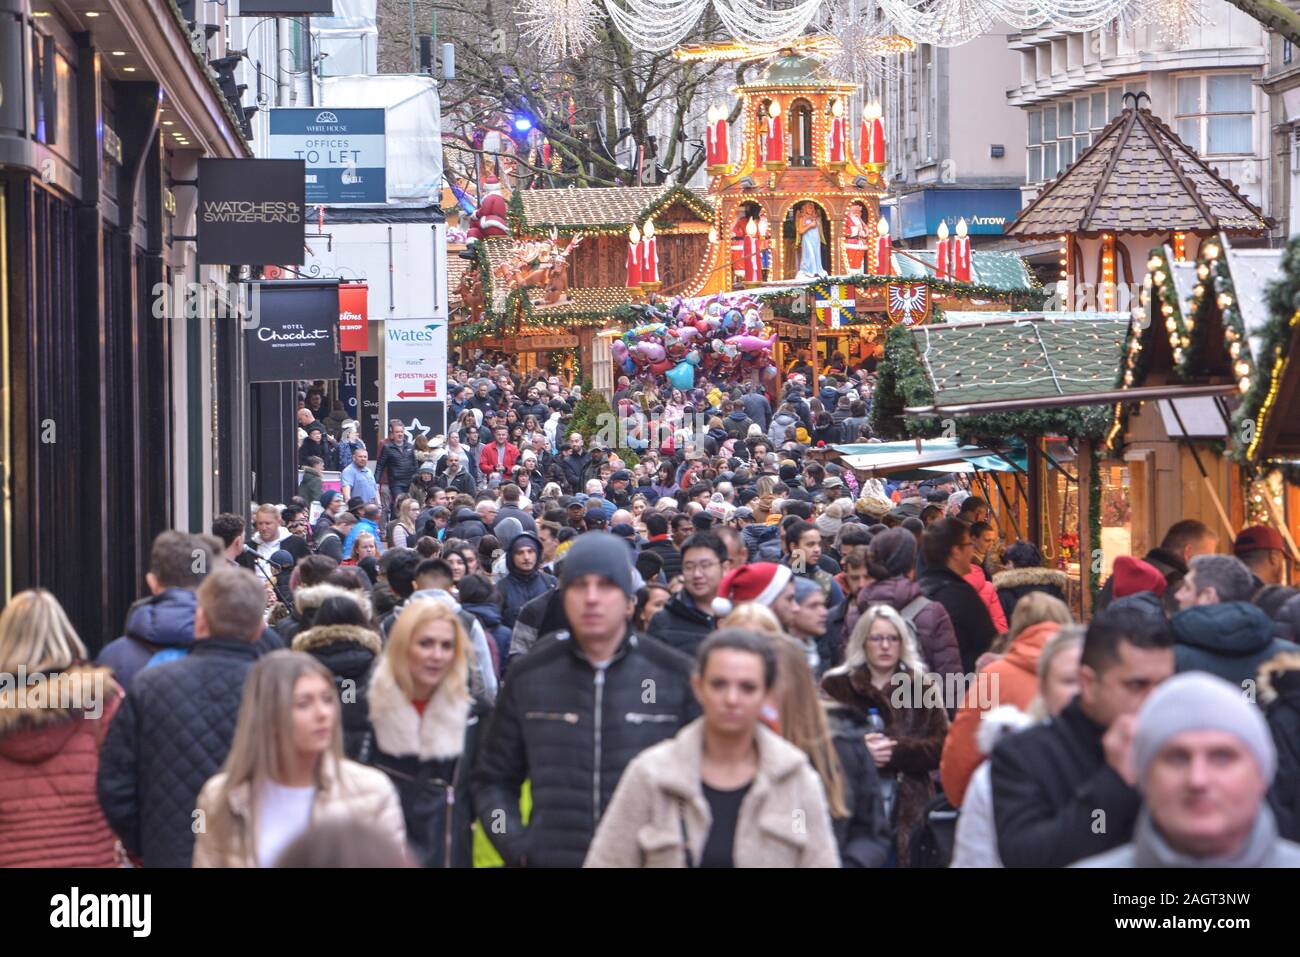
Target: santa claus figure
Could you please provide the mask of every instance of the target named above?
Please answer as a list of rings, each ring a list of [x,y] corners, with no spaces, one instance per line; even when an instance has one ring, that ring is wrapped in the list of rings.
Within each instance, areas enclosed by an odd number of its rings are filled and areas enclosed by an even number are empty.
[[[851,203],[848,208],[844,223],[844,244],[848,265],[848,274],[861,274],[865,272],[865,260],[869,237],[869,228],[864,218],[861,204]]]
[[[485,181],[484,185],[487,192],[477,210],[477,224],[484,238],[510,235],[507,219],[507,201],[501,193],[499,181],[494,177],[488,177]]]

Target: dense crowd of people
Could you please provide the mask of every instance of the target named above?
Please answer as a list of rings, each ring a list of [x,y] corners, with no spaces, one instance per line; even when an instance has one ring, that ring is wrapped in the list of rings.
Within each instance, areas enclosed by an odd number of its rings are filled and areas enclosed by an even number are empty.
[[[787,369],[777,403],[756,386],[657,392],[620,380],[610,430],[571,430],[581,388],[486,361],[452,371],[447,434],[411,436],[397,419],[371,457],[354,422],[325,411],[323,391],[307,389],[300,412],[302,481],[294,501],[215,516],[209,536],[166,531],[153,542],[145,594],[93,662],[53,596],[38,589],[17,595],[0,614],[0,673],[25,676],[0,688],[0,865],[270,866],[360,865],[588,867],[1296,866],[1300,848],[1300,590],[1286,586],[1294,557],[1275,529],[1252,525],[1227,543],[1199,521],[1180,520],[1147,555],[1117,558],[1089,623],[1075,623],[1068,580],[1029,541],[1008,541],[990,504],[951,474],[918,481],[862,480],[818,451],[838,441],[869,440],[870,372],[832,368],[813,390],[806,365]]]

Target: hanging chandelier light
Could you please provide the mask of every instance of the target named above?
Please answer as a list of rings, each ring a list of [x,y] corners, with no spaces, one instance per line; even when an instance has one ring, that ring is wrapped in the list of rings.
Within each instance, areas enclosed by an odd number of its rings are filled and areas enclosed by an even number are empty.
[[[594,43],[601,23],[600,7],[592,0],[524,0],[516,9],[522,37],[544,57],[551,60],[563,60],[579,56]]]
[[[897,72],[899,54],[916,49],[913,41],[896,33],[893,24],[876,8],[863,13],[861,0],[839,0],[829,10],[824,27],[826,41],[824,47],[822,73],[831,79],[859,85],[869,79],[883,79]]]
[[[791,41],[802,35],[819,10],[822,0],[798,0],[792,3],[765,3],[754,0],[604,0],[605,7],[616,27],[637,48],[650,52],[664,52],[678,45],[695,27],[701,16],[710,5],[734,40],[749,44],[774,45]]]
[[[1141,6],[1135,4],[1130,9],[1136,11],[1132,21],[1135,26],[1145,25],[1151,27],[1159,40],[1173,47],[1185,47],[1189,42],[1192,29],[1208,25],[1212,22],[1204,12],[1201,0],[1150,0]]]

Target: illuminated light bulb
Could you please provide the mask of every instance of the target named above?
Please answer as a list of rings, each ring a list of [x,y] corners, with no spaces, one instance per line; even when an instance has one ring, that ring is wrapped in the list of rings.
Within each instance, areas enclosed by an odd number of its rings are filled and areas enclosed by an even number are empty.
[[[718,244],[718,232],[716,227],[710,227],[708,235],[708,239],[710,246]]]
[[[1247,377],[1250,371],[1250,366],[1248,362],[1244,360],[1238,360],[1234,366],[1234,370],[1239,377]]]
[[[843,108],[840,99],[835,99],[832,104],[831,109],[831,114],[836,117],[842,116],[843,112]]]
[[[1230,327],[1226,327],[1224,331],[1225,338],[1230,342],[1235,342],[1238,338],[1236,331]]]
[[[1184,360],[1184,351],[1180,348],[1174,348],[1174,356],[1177,363],[1181,364]]]
[[[1200,264],[1197,268],[1197,275],[1202,280],[1208,279],[1210,271],[1208,266],[1204,264]]]
[[[1174,313],[1173,307],[1167,303],[1161,303],[1161,311],[1164,316],[1169,317],[1173,315]]]
[[[1230,356],[1235,360],[1239,357],[1241,348],[1240,343],[1236,342],[1230,342],[1229,348]]]
[[[1156,270],[1161,264],[1159,257],[1153,256],[1147,262],[1148,270]]]
[[[751,217],[748,220],[745,229],[746,235],[752,238],[756,236],[758,231],[757,228],[757,224],[755,219]]]
[[[937,230],[936,235],[939,241],[946,241],[949,237],[949,231],[946,222],[941,220]]]
[[[889,220],[882,215],[877,224],[877,231],[879,236],[888,236],[891,231]]]
[[[632,244],[638,244],[641,240],[641,233],[637,226],[633,224],[628,234],[629,242]]]
[[[1166,319],[1165,326],[1168,331],[1172,334],[1175,330],[1175,324],[1173,319],[1170,317]]]
[[[1242,377],[1238,383],[1239,392],[1244,394],[1250,390],[1251,382],[1249,377]]]
[[[1212,242],[1205,245],[1204,250],[1206,257],[1211,260],[1215,260],[1218,258],[1220,250],[1219,246],[1215,243]]]
[[[1167,277],[1166,273],[1162,270],[1158,270],[1154,275],[1155,281],[1158,284],[1163,286],[1166,281]]]
[[[652,220],[647,220],[643,233],[645,240],[653,239],[655,233]]]
[[[1225,310],[1233,304],[1233,298],[1225,293],[1219,295],[1216,300],[1218,305],[1221,310]]]
[[[1063,267],[1067,266],[1067,259],[1063,258],[1062,257],[1059,261],[1060,265]]]

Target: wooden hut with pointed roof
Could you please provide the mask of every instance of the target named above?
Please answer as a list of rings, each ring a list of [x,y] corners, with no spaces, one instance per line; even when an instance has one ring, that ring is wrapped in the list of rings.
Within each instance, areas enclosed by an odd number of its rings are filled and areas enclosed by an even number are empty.
[[[1146,94],[1126,94],[1127,107],[1103,130],[1076,162],[1052,180],[1006,229],[1006,235],[1023,239],[1056,239],[1061,245],[1064,308],[1122,312],[1131,309],[1151,246],[1169,244],[1177,262],[1196,257],[1201,241],[1220,233],[1233,236],[1265,236],[1270,224],[1261,211],[1180,139],[1174,131],[1140,103]]]

